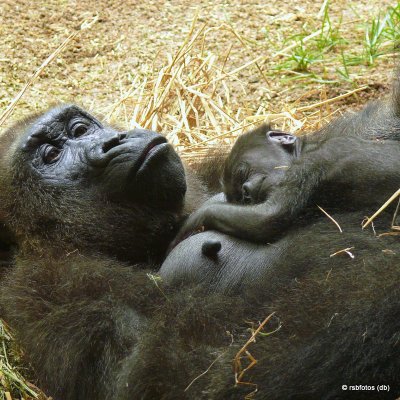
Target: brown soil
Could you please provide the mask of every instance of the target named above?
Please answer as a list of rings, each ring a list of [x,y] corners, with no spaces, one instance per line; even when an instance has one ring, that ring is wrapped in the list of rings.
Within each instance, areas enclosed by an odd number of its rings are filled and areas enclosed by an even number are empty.
[[[37,81],[18,104],[10,121],[34,111],[41,110],[55,103],[64,102],[78,103],[89,109],[103,112],[127,92],[135,76],[149,74],[164,64],[168,53],[173,54],[185,38],[195,14],[199,13],[198,25],[206,23],[208,28],[216,28],[223,24],[230,26],[245,39],[244,45],[227,29],[210,29],[205,36],[204,46],[207,51],[223,57],[232,45],[226,64],[226,70],[232,70],[261,55],[271,55],[284,46],[284,40],[314,23],[322,3],[313,1],[291,2],[276,0],[262,4],[258,1],[176,1],[103,1],[82,0],[78,1],[52,0],[1,0],[0,5],[0,111],[5,108],[44,59],[56,49],[64,39],[86,19],[98,14],[99,20],[89,30],[83,31],[41,75]],[[266,83],[254,64],[239,73],[230,83],[231,95],[249,115],[255,112],[260,104],[277,112],[285,109],[302,96],[300,104],[305,104],[325,98],[333,97],[352,87],[344,81],[342,85],[302,84],[282,81],[282,72],[277,79],[271,78]],[[365,21],[393,2],[387,1],[345,1],[339,0],[330,5],[330,15],[333,20],[341,19],[352,29],[351,21]],[[371,68],[359,67],[358,84],[369,83],[372,89],[347,99],[345,103],[364,102],[363,98],[379,95],[390,79],[393,62],[387,60]],[[268,72],[276,60],[270,62],[268,58],[261,62],[262,69]],[[266,30],[270,33],[266,40]],[[336,108],[344,103],[339,102]]]

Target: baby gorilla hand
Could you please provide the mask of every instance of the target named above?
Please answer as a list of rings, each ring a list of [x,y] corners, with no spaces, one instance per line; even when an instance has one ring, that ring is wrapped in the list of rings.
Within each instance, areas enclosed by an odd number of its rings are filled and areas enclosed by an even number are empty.
[[[212,221],[212,209],[214,205],[205,205],[199,209],[192,214],[186,221],[169,247],[168,253],[178,244],[182,241],[191,236],[195,234],[212,228],[212,223],[209,221]]]

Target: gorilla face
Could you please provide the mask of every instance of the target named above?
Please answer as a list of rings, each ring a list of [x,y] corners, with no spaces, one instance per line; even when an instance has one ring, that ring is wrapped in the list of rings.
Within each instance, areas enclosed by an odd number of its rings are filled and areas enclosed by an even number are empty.
[[[186,189],[184,169],[178,156],[162,135],[146,130],[136,129],[132,131],[120,132],[105,126],[95,118],[73,105],[53,109],[36,119],[20,142],[18,152],[28,173],[35,174],[44,184],[57,187],[78,186],[89,188],[93,186],[112,201],[130,201],[166,209],[179,208],[182,204]]]
[[[131,262],[138,262],[159,259],[174,236],[182,216],[186,190],[186,180],[184,168],[177,154],[164,137],[154,132],[138,129],[131,131],[119,131],[105,125],[73,104],[54,108],[45,113],[17,124],[2,136],[0,144],[0,201],[0,222],[4,221],[16,237],[18,243],[28,246],[29,251],[48,249],[50,245],[70,251],[88,249]]]
[[[224,191],[227,197],[228,202],[232,202],[244,204],[257,204],[265,201],[273,187],[280,183],[293,160],[298,149],[298,141],[296,137],[290,133],[270,130],[268,126],[261,126],[261,127],[245,134],[238,138],[229,156],[226,161],[223,180],[224,182]]]

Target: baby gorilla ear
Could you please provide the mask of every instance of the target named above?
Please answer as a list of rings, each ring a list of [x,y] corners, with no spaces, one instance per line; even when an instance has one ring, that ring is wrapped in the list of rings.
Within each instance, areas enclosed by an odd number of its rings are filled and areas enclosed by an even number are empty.
[[[290,152],[292,152],[295,150],[298,139],[296,136],[290,133],[277,130],[269,130],[266,134],[267,139],[271,141],[272,142],[279,144],[286,150]]]

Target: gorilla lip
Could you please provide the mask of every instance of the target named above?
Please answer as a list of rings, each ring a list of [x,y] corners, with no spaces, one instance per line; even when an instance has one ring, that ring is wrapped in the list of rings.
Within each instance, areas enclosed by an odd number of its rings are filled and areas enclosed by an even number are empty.
[[[137,173],[138,173],[145,169],[148,164],[150,160],[157,156],[160,153],[169,145],[164,137],[160,136],[152,140],[145,148],[140,156],[136,167]]]

